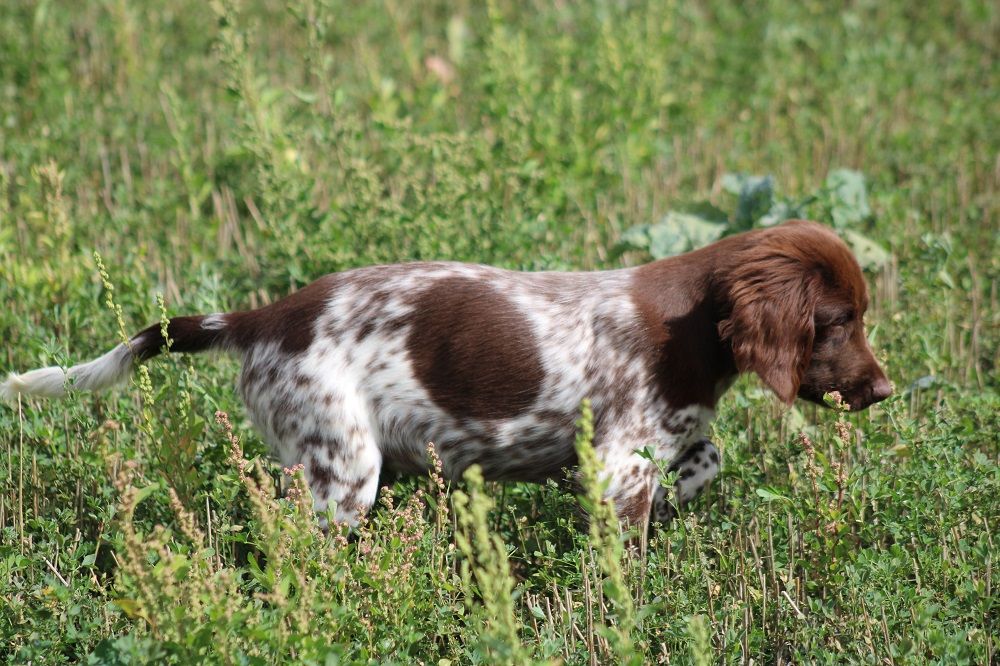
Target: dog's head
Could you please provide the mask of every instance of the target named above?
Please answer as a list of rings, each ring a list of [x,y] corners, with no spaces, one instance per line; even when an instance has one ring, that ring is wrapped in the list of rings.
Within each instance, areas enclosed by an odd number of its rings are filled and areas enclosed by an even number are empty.
[[[890,396],[892,389],[867,340],[862,319],[868,305],[867,287],[860,267],[848,247],[832,231],[814,222],[796,221],[745,234],[745,241],[726,264],[732,268],[716,274],[722,289],[725,311],[718,327],[722,340],[730,344],[737,369],[754,372],[787,404],[797,396],[823,405],[823,394],[837,391],[853,411],[863,409]]]

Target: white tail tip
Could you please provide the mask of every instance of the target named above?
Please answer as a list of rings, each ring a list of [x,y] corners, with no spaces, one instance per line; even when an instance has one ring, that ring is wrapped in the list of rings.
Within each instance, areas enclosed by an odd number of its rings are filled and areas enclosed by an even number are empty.
[[[6,381],[0,385],[0,398],[9,402],[16,402],[17,395],[36,395],[48,397],[59,397],[65,394],[65,384],[66,374],[60,367],[47,367],[20,374],[10,373]]]
[[[126,378],[131,368],[132,356],[126,345],[119,345],[97,359],[65,370],[56,366],[37,369],[21,374],[9,374],[7,380],[0,384],[0,399],[9,402],[16,402],[18,395],[32,395],[44,397],[60,397],[65,395],[67,386],[67,376],[72,387],[81,390],[95,390],[104,388],[120,382]]]

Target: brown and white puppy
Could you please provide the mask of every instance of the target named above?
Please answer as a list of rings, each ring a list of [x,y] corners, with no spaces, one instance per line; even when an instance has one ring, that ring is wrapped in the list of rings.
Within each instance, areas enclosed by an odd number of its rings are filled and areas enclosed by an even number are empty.
[[[174,353],[220,348],[242,356],[239,386],[250,416],[284,466],[302,463],[319,511],[335,502],[335,520],[354,524],[374,503],[381,470],[418,474],[427,468],[426,443],[434,441],[448,476],[454,479],[475,462],[489,479],[542,481],[575,464],[574,425],[582,399],[590,398],[595,416],[595,444],[619,517],[632,524],[670,516],[654,463],[635,454],[647,447],[679,473],[679,501],[688,502],[719,470],[719,454],[705,436],[717,402],[740,372],[754,372],[787,404],[797,396],[820,403],[824,392],[838,391],[855,411],[886,398],[892,391],[866,340],[862,319],[868,303],[865,279],[849,249],[833,232],[813,222],[797,221],[729,237],[700,250],[633,268],[600,272],[514,272],[485,266],[438,262],[369,267],[330,274],[282,300],[256,310],[171,318],[168,331]],[[96,390],[126,379],[134,362],[158,355],[164,344],[159,325],[153,325],[98,359],[65,370],[53,367],[10,376],[0,387],[0,398],[20,394],[62,396],[68,383],[74,389]]]

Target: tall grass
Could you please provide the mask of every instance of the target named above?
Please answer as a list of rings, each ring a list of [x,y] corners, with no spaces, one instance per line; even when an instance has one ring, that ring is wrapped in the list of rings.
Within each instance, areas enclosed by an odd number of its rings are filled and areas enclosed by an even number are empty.
[[[84,361],[165,315],[260,306],[329,271],[378,262],[451,258],[525,269],[601,269],[644,262],[643,251],[614,252],[625,231],[675,212],[734,211],[726,173],[765,174],[807,214],[832,224],[838,213],[812,195],[837,168],[865,174],[871,211],[850,227],[890,251],[889,262],[871,273],[870,335],[896,386],[895,397],[862,414],[778,407],[753,378],[741,380],[722,401],[711,435],[723,453],[723,472],[707,495],[665,530],[652,533],[644,556],[623,553],[620,533],[593,496],[588,523],[563,488],[460,482],[454,493],[438,478],[403,480],[384,491],[368,522],[350,536],[318,531],[299,471],[276,468],[233,391],[237,363],[228,357],[166,356],[144,366],[128,388],[53,402],[25,400],[0,412],[0,654],[7,662],[438,663],[989,663],[997,660],[996,527],[1000,522],[1000,400],[998,396],[1000,137],[994,130],[1000,80],[994,45],[1000,14],[989,2],[832,5],[786,2],[411,3],[120,1],[8,0],[0,12],[0,369]]]

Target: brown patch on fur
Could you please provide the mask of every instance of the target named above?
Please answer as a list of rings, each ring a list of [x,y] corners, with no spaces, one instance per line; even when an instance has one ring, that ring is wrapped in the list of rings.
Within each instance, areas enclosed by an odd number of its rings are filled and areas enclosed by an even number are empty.
[[[722,288],[728,295],[729,313],[718,324],[719,335],[730,344],[737,368],[741,371],[754,371],[784,403],[791,403],[795,397],[810,359],[814,334],[813,315],[820,296],[820,272],[806,265],[790,251],[793,247],[785,242],[776,244],[762,241],[736,254],[737,262],[723,278]]]
[[[343,274],[332,274],[321,278],[284,298],[266,306],[250,311],[235,312],[226,315],[227,327],[227,339],[236,347],[244,349],[261,342],[277,342],[284,353],[292,354],[304,352],[312,344],[318,320],[332,292],[343,278]]]
[[[487,284],[463,277],[450,277],[437,282],[418,296],[406,344],[416,375],[438,406],[457,418],[509,418],[520,414],[532,406],[540,393],[544,372],[535,335],[527,318],[505,297]]]
[[[309,476],[309,482],[314,489],[326,488],[333,482],[335,477],[333,469],[319,460],[315,455],[310,457],[307,472]]]
[[[717,399],[716,387],[724,378],[736,375],[736,368],[717,332],[716,313],[717,305],[712,298],[709,287],[712,259],[699,257],[694,253],[652,263],[637,269],[632,296],[649,341],[648,361],[659,391],[668,404],[674,407],[693,405],[714,407]],[[683,425],[674,424],[670,431],[684,431]]]
[[[618,497],[614,498],[616,512],[620,520],[629,525],[636,526],[647,520],[651,509],[652,498],[649,488],[644,485],[639,491],[625,497]]]
[[[369,319],[358,329],[355,340],[359,343],[369,336],[375,330],[376,324],[374,320]]]

